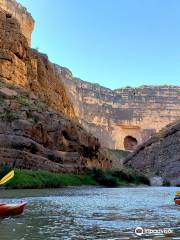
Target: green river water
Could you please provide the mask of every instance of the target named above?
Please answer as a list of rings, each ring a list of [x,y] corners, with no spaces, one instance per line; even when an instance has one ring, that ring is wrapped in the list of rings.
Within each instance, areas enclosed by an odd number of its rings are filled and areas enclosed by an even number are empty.
[[[5,218],[0,220],[0,240],[49,240],[84,239],[82,240],[91,239],[111,239],[115,240],[138,239],[171,239],[175,240],[180,239],[180,206],[175,206],[173,200],[175,193],[179,188],[169,187],[125,188],[100,188],[82,187],[80,188],[42,189],[38,190],[0,190],[0,202],[16,203],[22,200],[28,202],[27,207],[21,216]],[[140,237],[135,234],[135,227],[141,227],[144,229],[162,230],[164,232],[158,233],[145,233]],[[163,229],[168,228],[169,234]]]

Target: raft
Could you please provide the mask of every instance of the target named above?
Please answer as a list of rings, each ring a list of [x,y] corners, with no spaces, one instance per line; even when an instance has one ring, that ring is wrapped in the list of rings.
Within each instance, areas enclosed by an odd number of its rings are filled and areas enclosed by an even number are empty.
[[[18,215],[22,214],[27,203],[25,202],[18,204],[10,204],[0,203],[0,217],[5,217]]]
[[[180,199],[175,199],[174,202],[175,200],[175,204],[180,205]]]
[[[180,191],[178,191],[177,190],[176,195],[174,199],[175,204],[180,205]]]

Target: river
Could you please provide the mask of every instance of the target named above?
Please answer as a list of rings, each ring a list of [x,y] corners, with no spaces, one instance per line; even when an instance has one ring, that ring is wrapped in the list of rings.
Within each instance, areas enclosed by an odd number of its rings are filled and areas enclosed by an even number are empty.
[[[21,216],[7,218],[0,220],[0,240],[52,240],[81,239],[85,240],[96,239],[120,240],[135,239],[180,239],[180,206],[175,206],[173,200],[174,195],[178,188],[173,187],[169,187],[125,188],[100,188],[83,187],[79,188],[44,189],[36,190],[0,190],[0,202],[18,202],[23,199],[28,203],[27,207]],[[140,227],[152,230],[162,231],[161,233],[153,232],[144,233],[140,238],[134,232],[136,227]]]

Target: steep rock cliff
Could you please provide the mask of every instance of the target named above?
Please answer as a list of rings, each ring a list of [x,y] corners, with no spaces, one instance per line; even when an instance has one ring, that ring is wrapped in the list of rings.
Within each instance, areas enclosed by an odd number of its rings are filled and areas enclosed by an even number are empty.
[[[165,182],[169,182],[174,185],[180,185],[180,119],[164,128],[158,133],[153,136],[147,141],[141,145],[131,154],[125,159],[124,164],[127,166],[131,166],[141,171],[154,179],[154,177],[161,177]]]
[[[125,88],[114,91],[96,84],[89,83],[73,77],[71,73],[68,69],[59,67],[59,73],[63,76],[63,80],[70,98],[74,104],[74,108],[81,124],[89,131],[99,138],[100,141],[103,146],[114,149],[122,149],[131,150],[135,149],[137,145],[147,140],[152,135],[168,124],[180,118],[180,87],[176,86],[144,86],[137,88]]]
[[[137,145],[147,140],[153,134],[162,128],[180,117],[180,87],[172,86],[147,86],[136,88],[125,88],[114,91],[96,84],[89,83],[73,77],[72,73],[66,68],[50,63],[47,56],[29,48],[29,42],[34,23],[30,14],[22,7],[13,0],[0,0],[0,6],[9,11],[12,15],[6,14],[1,16],[0,41],[0,78],[9,82],[15,83],[31,90],[56,110],[62,112],[67,116],[76,121],[80,122],[86,130],[98,137],[102,145],[109,148],[131,150],[135,149]],[[18,20],[15,22],[13,16]]]
[[[26,38],[21,32],[20,24],[13,16],[9,16],[6,12],[0,9],[0,80],[3,80],[9,83],[16,84],[20,86],[30,90],[48,103],[51,106],[55,109],[64,113],[64,114],[72,119],[77,120],[75,116],[74,110],[70,100],[67,96],[66,91],[60,77],[57,73],[56,66],[49,61],[47,55],[41,54],[37,51],[28,47],[28,43]]]
[[[81,172],[90,167],[98,167],[107,168],[111,167],[111,160],[101,148],[98,139],[87,132],[79,125],[71,102],[68,97],[63,83],[58,71],[57,66],[48,61],[48,57],[29,47],[29,43],[26,34],[22,33],[22,27],[21,18],[4,10],[0,4],[0,104],[0,163],[5,161],[11,163],[16,159],[16,166],[35,170],[39,169],[57,172]],[[16,14],[19,16],[19,5],[12,5],[18,7]],[[14,3],[14,1],[7,0],[7,3]]]
[[[105,168],[109,168],[111,164],[110,160],[100,147],[98,139],[94,137],[87,132],[78,124],[73,123],[70,119],[50,108],[36,96],[32,92],[28,92],[23,89],[0,82],[0,163],[5,162],[11,163],[16,160],[16,167],[38,170],[46,170],[56,172],[81,172],[88,168],[94,167]]]
[[[0,5],[1,9],[5,10],[7,15],[7,17],[11,18],[11,16],[15,17],[18,21],[20,25],[21,32],[26,38],[30,47],[31,43],[31,34],[34,28],[34,21],[31,15],[27,10],[26,8],[19,4],[14,0],[0,0]]]

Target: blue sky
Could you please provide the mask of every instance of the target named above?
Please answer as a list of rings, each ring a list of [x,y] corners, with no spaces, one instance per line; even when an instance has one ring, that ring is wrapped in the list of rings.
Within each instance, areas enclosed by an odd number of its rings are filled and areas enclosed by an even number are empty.
[[[180,85],[180,13],[179,15],[180,4],[180,0],[77,0],[17,0],[22,3],[31,13],[36,22],[35,28],[32,39],[32,47],[39,48],[40,51],[48,54],[50,60],[60,65],[68,68],[72,71],[73,75],[87,81],[94,82],[113,89],[126,86],[154,85],[167,84]]]

